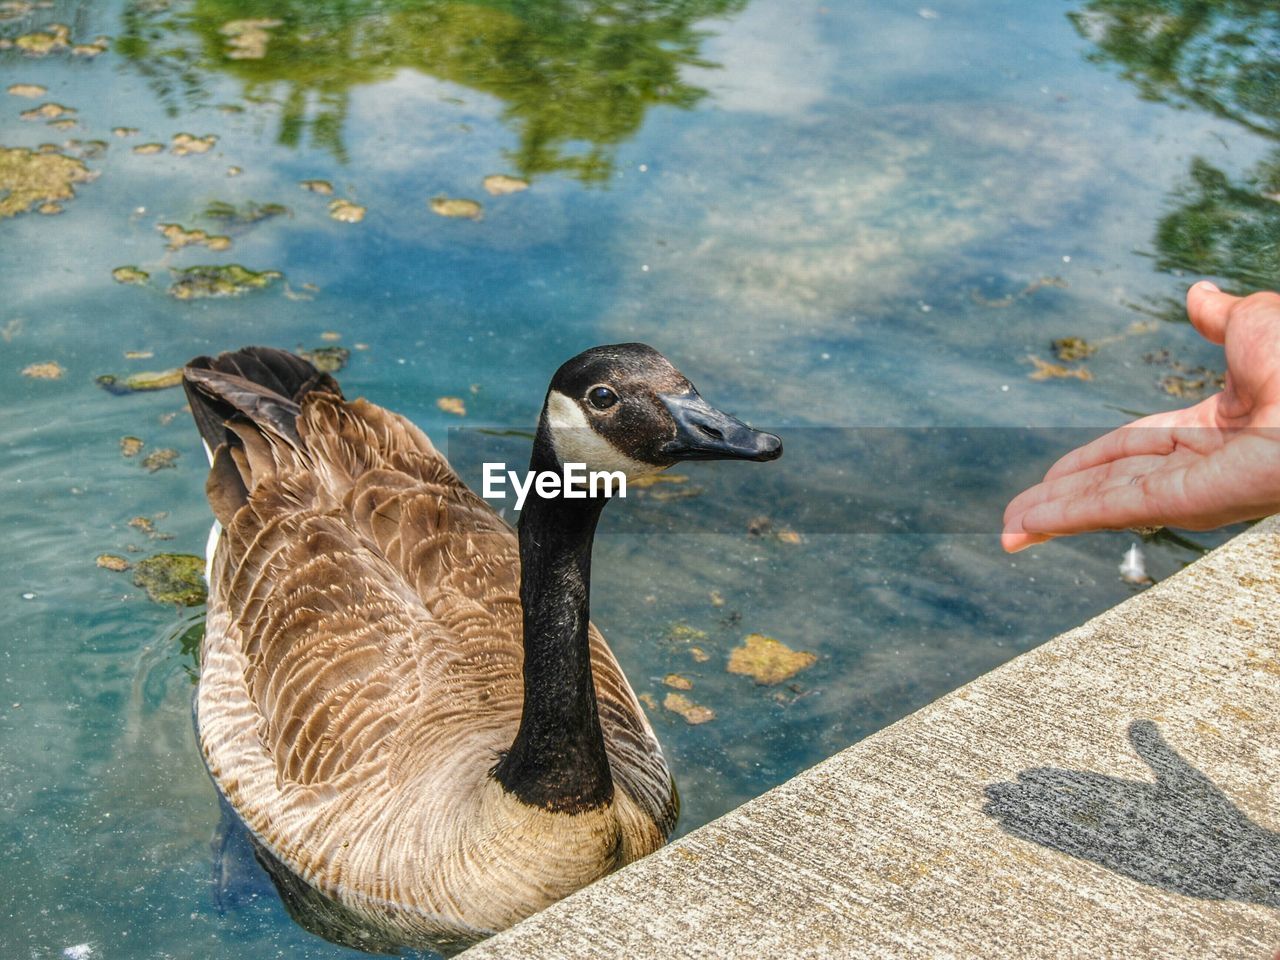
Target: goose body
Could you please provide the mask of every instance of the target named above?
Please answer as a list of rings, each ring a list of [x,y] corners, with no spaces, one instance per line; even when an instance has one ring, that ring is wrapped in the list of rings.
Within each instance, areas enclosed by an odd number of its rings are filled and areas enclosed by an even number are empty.
[[[657,740],[613,653],[586,615],[591,539],[602,503],[530,498],[518,534],[462,482],[425,435],[402,417],[362,400],[346,401],[334,381],[291,354],[251,347],[237,353],[193,361],[186,373],[187,393],[213,461],[206,490],[222,529],[210,559],[208,613],[196,707],[200,747],[212,778],[267,857],[341,910],[372,941],[436,947],[468,942],[501,929],[661,845],[674,827],[678,810],[674,784]],[[549,425],[555,403],[548,399],[533,458],[558,459],[556,448],[575,444]],[[633,469],[661,469],[653,454],[631,450]]]

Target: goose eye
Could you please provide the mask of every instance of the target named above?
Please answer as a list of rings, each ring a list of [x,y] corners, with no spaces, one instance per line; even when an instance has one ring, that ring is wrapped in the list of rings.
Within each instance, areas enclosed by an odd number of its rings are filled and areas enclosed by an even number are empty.
[[[613,390],[605,386],[595,386],[588,393],[587,398],[591,405],[597,409],[602,410],[610,408],[618,402],[618,396]]]

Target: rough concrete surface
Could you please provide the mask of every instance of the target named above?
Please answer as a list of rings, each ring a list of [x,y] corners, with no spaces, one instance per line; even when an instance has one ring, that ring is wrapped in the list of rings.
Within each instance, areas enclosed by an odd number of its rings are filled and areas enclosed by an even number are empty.
[[[1236,538],[1183,572],[1001,667],[680,840],[465,953],[465,959],[710,957],[1147,958],[1272,958],[1280,946],[1280,524],[1273,519]]]

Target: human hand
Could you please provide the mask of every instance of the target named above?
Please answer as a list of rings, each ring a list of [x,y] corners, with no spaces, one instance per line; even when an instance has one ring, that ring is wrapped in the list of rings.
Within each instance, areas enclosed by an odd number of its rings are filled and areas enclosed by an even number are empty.
[[[1200,530],[1280,512],[1280,293],[1258,293],[1242,298],[1223,293],[1204,280],[1189,288],[1187,310],[1194,327],[1207,339],[1225,346],[1227,373],[1225,390],[1191,407],[1141,418],[1065,455],[1046,474],[1042,482],[1015,497],[1005,509],[1002,547],[1011,553],[1058,536],[1094,530],[1163,525]]]

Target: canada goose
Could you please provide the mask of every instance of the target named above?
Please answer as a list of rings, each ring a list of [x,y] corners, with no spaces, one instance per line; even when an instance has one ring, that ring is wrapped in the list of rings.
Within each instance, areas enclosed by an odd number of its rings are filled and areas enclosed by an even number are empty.
[[[370,937],[413,946],[458,945],[499,930],[663,844],[676,823],[677,797],[660,746],[617,661],[589,618],[590,559],[595,526],[608,498],[529,495],[516,533],[461,481],[425,435],[407,420],[359,398],[347,403],[334,379],[286,351],[252,347],[190,362],[183,378],[196,422],[211,457],[206,493],[218,522],[210,541],[209,603],[196,708],[201,753],[220,792],[247,825],[267,864],[297,875],[303,895],[317,891],[336,902]],[[711,407],[662,355],[641,343],[593,347],[562,365],[550,383],[533,444],[530,471],[559,471],[570,462],[641,478],[685,459],[777,459],[782,441]]]

